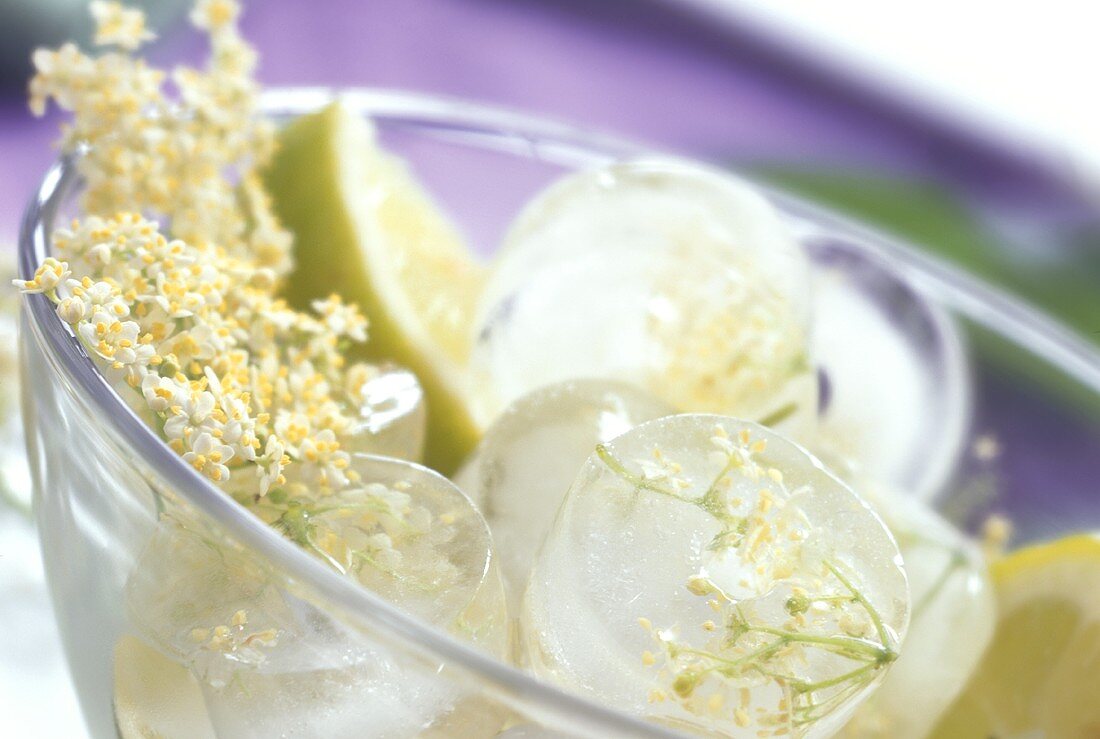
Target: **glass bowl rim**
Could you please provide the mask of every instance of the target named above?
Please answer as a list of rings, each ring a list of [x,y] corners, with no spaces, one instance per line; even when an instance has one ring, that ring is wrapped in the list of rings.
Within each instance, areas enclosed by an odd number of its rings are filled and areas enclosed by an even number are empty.
[[[556,724],[588,732],[600,730],[629,735],[680,736],[664,728],[568,692],[494,658],[421,621],[333,571],[273,531],[183,461],[118,396],[43,295],[28,295],[24,305],[30,326],[54,370],[83,394],[130,449],[200,512],[213,518],[233,539],[255,551],[289,577],[299,580],[341,610],[344,619],[390,638],[428,663],[450,663],[486,681],[489,692],[536,720],[552,718]],[[814,225],[819,234],[838,236],[857,242],[868,253],[888,261],[901,277],[939,303],[1020,344],[1100,394],[1100,349],[1031,306],[897,240],[740,173],[761,190],[788,215]],[[506,108],[435,95],[374,88],[291,87],[270,89],[263,96],[263,109],[271,114],[297,115],[339,98],[361,115],[496,137],[509,148],[565,163],[592,162],[598,156],[609,160],[665,150],[632,142],[624,138]],[[48,170],[25,211],[19,239],[18,270],[27,279],[49,252],[50,232],[60,204],[79,179],[71,159],[63,157]]]

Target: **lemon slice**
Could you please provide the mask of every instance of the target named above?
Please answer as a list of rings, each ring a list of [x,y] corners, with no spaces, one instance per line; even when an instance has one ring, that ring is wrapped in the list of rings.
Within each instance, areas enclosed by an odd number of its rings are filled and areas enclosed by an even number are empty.
[[[213,739],[216,735],[208,718],[200,687],[189,671],[132,636],[122,636],[116,644],[114,658],[114,709],[118,734],[123,739]]]
[[[480,438],[480,430],[467,405],[466,364],[471,339],[470,316],[484,279],[484,268],[474,261],[454,228],[399,159],[380,150],[370,123],[338,102],[296,120],[281,132],[279,150],[265,175],[265,183],[283,223],[295,233],[296,268],[288,279],[285,293],[291,305],[307,310],[311,301],[335,293],[358,304],[370,322],[368,343],[355,347],[356,358],[396,362],[415,373],[424,389],[428,414],[424,462],[445,474],[451,474]]]
[[[1077,535],[1017,551],[994,565],[992,573],[998,596],[999,620],[993,642],[967,688],[936,729],[934,737],[1005,737],[1028,736],[1075,739],[1100,736],[1100,535]]]

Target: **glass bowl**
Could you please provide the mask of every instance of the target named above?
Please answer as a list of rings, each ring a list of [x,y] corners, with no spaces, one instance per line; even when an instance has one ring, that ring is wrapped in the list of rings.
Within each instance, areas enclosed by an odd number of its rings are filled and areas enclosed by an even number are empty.
[[[96,738],[141,732],[141,721],[168,721],[181,712],[193,732],[208,726],[200,698],[184,674],[172,705],[158,705],[153,719],[134,713],[145,692],[172,673],[172,664],[142,643],[142,615],[127,606],[127,589],[151,567],[148,550],[166,506],[179,512],[221,550],[262,575],[266,587],[372,662],[364,680],[338,702],[324,706],[334,720],[325,733],[365,736],[670,736],[669,731],[558,690],[428,626],[340,576],[261,523],[182,461],[114,393],[44,297],[27,298],[21,322],[24,417],[44,559],[65,649],[88,726]],[[918,251],[777,191],[761,187],[786,216],[816,265],[816,274],[839,274],[905,341],[913,361],[929,366],[929,391],[915,433],[921,444],[918,455],[900,465],[917,491],[962,525],[976,527],[991,511],[1007,515],[1015,524],[1017,543],[1100,526],[1100,454],[1100,352],[1030,307]],[[337,96],[376,124],[383,144],[405,158],[482,254],[489,255],[512,217],[532,195],[562,173],[643,153],[645,147],[513,112],[421,95],[369,90],[274,90],[265,97],[268,112],[284,120],[324,105]],[[51,250],[50,233],[71,212],[80,185],[71,162],[63,160],[48,172],[28,209],[20,240],[20,271],[28,276]],[[295,729],[294,695],[275,702],[281,713],[238,725],[241,732],[263,735],[273,720],[288,734]],[[869,334],[831,352],[875,355]],[[153,559],[154,577],[187,576],[162,559]],[[827,366],[821,370],[824,410],[836,392]],[[878,376],[864,374],[888,390],[894,374],[870,361]]]

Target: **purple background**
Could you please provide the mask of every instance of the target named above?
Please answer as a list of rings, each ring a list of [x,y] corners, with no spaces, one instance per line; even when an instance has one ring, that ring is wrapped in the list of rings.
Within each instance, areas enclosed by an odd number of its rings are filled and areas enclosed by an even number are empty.
[[[268,0],[247,5],[243,30],[261,51],[261,77],[266,84],[375,85],[441,93],[521,108],[706,157],[739,162],[787,162],[918,174],[964,187],[975,199],[1009,201],[1013,208],[1073,209],[1076,197],[1053,167],[975,134],[954,128],[933,115],[828,74],[826,64],[800,58],[799,52],[672,3],[653,0],[339,0]],[[10,87],[0,103],[0,158],[6,174],[0,181],[0,240],[12,240],[27,193],[50,161],[54,124],[29,119],[18,85]],[[164,62],[202,58],[202,41],[179,22],[164,30],[150,55]]]

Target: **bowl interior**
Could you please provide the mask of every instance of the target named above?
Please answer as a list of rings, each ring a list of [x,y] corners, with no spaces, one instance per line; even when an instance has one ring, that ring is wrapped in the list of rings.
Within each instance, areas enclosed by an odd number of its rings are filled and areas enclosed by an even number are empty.
[[[920,419],[904,418],[922,443],[903,466],[926,496],[954,520],[975,528],[993,511],[1010,517],[1019,543],[1074,531],[1100,528],[1100,502],[1095,491],[1100,468],[1100,356],[1094,348],[1025,305],[905,245],[859,227],[777,191],[768,191],[799,235],[821,274],[837,273],[900,335],[910,356],[928,364],[932,383],[920,403]],[[539,190],[565,172],[640,153],[643,147],[535,118],[447,100],[387,92],[350,91],[344,100],[375,122],[383,145],[405,158],[480,255],[489,258],[517,211]],[[553,723],[637,734],[644,727],[599,707],[568,696],[489,659],[414,620],[336,576],[226,500],[157,440],[107,387],[43,298],[30,300],[29,320],[56,370],[74,387],[82,388],[129,448],[188,502],[225,528],[229,535],[309,590],[347,624],[403,642],[423,657],[463,669],[509,703]],[[21,271],[28,274],[50,249],[48,235],[56,220],[72,213],[78,184],[70,164],[51,171],[29,212],[21,244]],[[284,119],[315,109],[334,97],[327,90],[282,90],[268,95],[268,110]],[[849,330],[838,354],[869,357],[861,382],[897,382],[896,373],[874,359],[873,335]],[[837,381],[840,371],[823,368],[822,387]],[[824,395],[840,397],[834,387]]]

